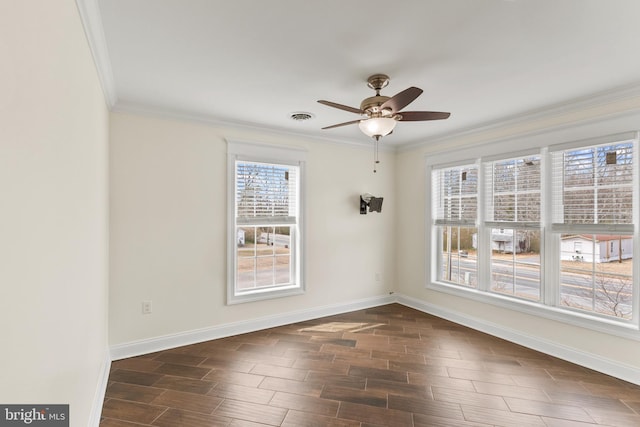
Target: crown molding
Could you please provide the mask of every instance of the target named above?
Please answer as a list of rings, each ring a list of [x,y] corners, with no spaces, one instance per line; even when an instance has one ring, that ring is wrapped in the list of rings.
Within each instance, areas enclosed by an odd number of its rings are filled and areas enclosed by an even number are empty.
[[[411,151],[418,148],[429,147],[436,152],[447,149],[451,149],[452,143],[466,137],[502,130],[552,119],[562,115],[566,115],[617,103],[635,98],[640,99],[640,81],[632,84],[618,87],[531,110],[504,118],[477,124],[456,131],[433,136],[412,143],[404,144],[398,147],[397,152]],[[500,139],[515,137],[526,136],[572,125],[587,120],[594,120],[593,116],[565,121],[537,128],[533,130],[529,129],[519,132],[514,132]],[[632,108],[621,112],[617,111],[609,113],[607,117],[636,112],[640,111],[640,101]],[[493,135],[488,136],[472,143],[474,146],[498,141]],[[601,115],[598,119],[606,118]]]
[[[94,62],[104,95],[107,106],[111,108],[117,103],[117,97],[114,79],[106,42],[98,0],[76,0],[76,4],[88,43]]]
[[[322,137],[315,135],[278,128],[263,126],[248,122],[225,120],[202,114],[168,109],[159,107],[153,107],[119,101],[111,108],[111,112],[140,115],[159,118],[179,120],[198,123],[221,128],[229,128],[252,132],[257,132],[286,137],[301,138],[305,140],[320,143],[328,143],[343,146],[350,146],[354,148],[371,150],[373,146],[373,140],[368,140],[358,141],[350,139],[339,139],[327,137]],[[381,143],[378,151],[385,152],[397,152],[397,147]]]

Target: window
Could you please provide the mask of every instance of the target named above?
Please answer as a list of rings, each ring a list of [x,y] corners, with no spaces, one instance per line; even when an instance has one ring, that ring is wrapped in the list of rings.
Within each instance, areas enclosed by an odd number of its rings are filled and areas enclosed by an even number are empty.
[[[634,144],[631,140],[591,146],[552,151],[553,213],[553,231],[555,239],[559,236],[560,290],[559,304],[564,307],[610,317],[633,320],[633,265],[631,260],[633,243],[633,180]],[[566,249],[570,244],[581,247],[580,253],[576,250],[569,256]],[[630,250],[623,257],[623,246]]]
[[[638,252],[638,196],[640,188],[636,150],[638,146],[637,133],[629,133],[586,141],[567,143],[532,151],[473,160],[458,166],[432,166],[430,175],[432,208],[430,213],[432,258],[429,286],[444,291],[528,311],[538,308],[540,313],[581,321],[639,325],[637,262],[633,257],[634,248]]]
[[[478,234],[475,224],[477,213],[478,169],[477,165],[466,165],[439,170],[434,173],[434,186],[437,203],[432,204],[435,209],[434,214],[441,256],[439,258],[439,279],[449,282],[471,287],[475,287],[477,283],[477,266],[474,240]]]
[[[298,150],[255,144],[228,142],[228,150],[230,223],[229,232],[228,304],[297,294],[303,291],[301,262],[302,250],[302,208],[301,195],[304,160],[304,153]]]
[[[582,251],[582,241],[575,241],[574,244],[574,249],[576,254],[580,254]]]
[[[490,291],[530,300],[539,301],[541,297],[540,226],[541,158],[538,154],[530,156],[484,162],[486,206],[485,225],[490,231],[490,265],[491,273]]]

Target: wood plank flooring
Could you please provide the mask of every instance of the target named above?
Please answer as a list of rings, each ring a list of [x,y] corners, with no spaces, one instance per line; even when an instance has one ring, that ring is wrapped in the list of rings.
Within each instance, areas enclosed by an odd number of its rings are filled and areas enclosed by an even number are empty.
[[[545,426],[549,427],[608,426],[640,426],[640,387],[417,311],[397,304],[384,306],[197,344],[113,362],[100,427],[164,426],[169,427],[330,426],[339,427],[410,426],[414,427],[453,426]]]

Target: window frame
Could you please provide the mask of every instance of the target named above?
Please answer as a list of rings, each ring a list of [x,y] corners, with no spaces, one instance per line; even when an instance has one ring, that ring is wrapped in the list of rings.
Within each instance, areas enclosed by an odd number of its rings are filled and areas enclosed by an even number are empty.
[[[305,168],[307,153],[305,149],[293,147],[231,140],[227,140],[227,293],[227,305],[300,295],[305,292],[305,271],[304,267],[305,239]],[[237,227],[242,225],[253,226],[245,224],[238,224],[236,213],[236,161],[259,163],[270,165],[294,166],[298,168],[298,192],[296,224],[292,225],[296,228],[292,234],[291,253],[292,283],[278,285],[241,292],[237,288],[237,278],[236,274],[238,261]],[[266,221],[264,225],[277,226]]]
[[[539,302],[543,300],[544,286],[544,265],[542,261],[543,251],[542,243],[544,238],[542,231],[542,207],[538,208],[537,212],[533,212],[539,220],[521,219],[520,215],[531,212],[527,209],[522,210],[518,209],[518,201],[525,195],[537,194],[539,204],[542,193],[542,156],[539,150],[525,150],[512,153],[506,153],[499,156],[485,157],[481,159],[481,165],[483,177],[482,199],[483,212],[482,220],[485,245],[488,249],[485,259],[488,259],[486,282],[482,289],[490,293],[528,301]],[[518,296],[516,290],[520,284],[515,280],[515,273],[519,268],[523,268],[523,262],[518,262],[515,258],[515,243],[519,232],[531,232],[537,232],[540,246],[539,262],[538,267],[539,272],[537,297],[529,298],[522,294]],[[512,263],[501,263],[493,254],[492,243],[496,229],[503,233],[507,230],[511,230]],[[513,273],[513,281],[509,282],[513,290],[511,294],[497,290],[499,286],[493,279],[497,273],[493,270],[500,264],[510,267]],[[513,164],[513,190],[496,189],[496,184],[501,184],[496,179],[495,166]],[[535,166],[535,163],[527,163],[526,160],[538,163],[536,171],[540,186],[532,189],[524,189],[520,187],[519,182],[523,166]],[[513,219],[497,219],[495,201],[496,196],[512,195],[513,201]],[[528,178],[529,174],[525,172],[524,177]],[[520,165],[520,160],[524,165]]]
[[[640,341],[640,320],[640,256],[636,256],[633,261],[633,319],[628,321],[588,312],[568,309],[559,305],[560,262],[553,259],[559,255],[559,233],[553,231],[552,216],[553,212],[551,204],[553,187],[551,183],[552,174],[550,150],[577,148],[633,139],[634,158],[633,169],[634,177],[633,200],[633,250],[640,255],[640,210],[640,188],[639,179],[640,150],[639,133],[634,131],[562,143],[553,141],[553,133],[550,145],[543,145],[542,141],[532,141],[528,138],[523,139],[530,142],[530,149],[510,152],[510,147],[517,145],[512,141],[500,141],[488,146],[463,151],[466,157],[451,161],[452,153],[425,156],[425,197],[428,204],[432,204],[433,185],[432,174],[434,170],[448,168],[452,166],[478,163],[480,168],[485,168],[486,162],[539,153],[541,160],[541,218],[540,222],[541,244],[541,298],[538,302],[490,292],[490,250],[478,251],[478,288],[470,288],[438,280],[439,258],[437,227],[433,208],[426,209],[425,226],[426,242],[429,256],[425,265],[426,288],[540,317],[546,318]],[[491,227],[495,222],[485,222],[486,208],[486,187],[484,172],[479,177],[478,198],[478,248],[487,247]]]

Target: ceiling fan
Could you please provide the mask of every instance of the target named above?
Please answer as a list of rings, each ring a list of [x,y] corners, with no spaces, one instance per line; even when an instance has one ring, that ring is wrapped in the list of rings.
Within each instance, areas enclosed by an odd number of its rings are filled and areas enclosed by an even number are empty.
[[[318,100],[321,104],[362,115],[362,118],[321,128],[329,129],[358,123],[360,131],[376,140],[375,148],[374,171],[376,173],[375,164],[379,163],[378,156],[378,143],[380,138],[391,133],[398,121],[423,121],[447,119],[451,114],[447,112],[415,111],[400,111],[424,92],[418,87],[411,87],[391,97],[380,95],[380,91],[389,84],[390,78],[383,74],[374,74],[367,79],[367,86],[376,91],[376,95],[363,100],[359,108],[352,107],[324,100]]]

